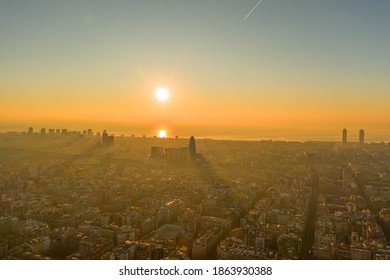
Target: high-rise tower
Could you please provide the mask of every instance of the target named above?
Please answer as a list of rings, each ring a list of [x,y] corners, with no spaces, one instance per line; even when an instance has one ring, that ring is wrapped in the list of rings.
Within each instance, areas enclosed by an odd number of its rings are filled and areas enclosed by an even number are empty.
[[[342,134],[342,143],[345,144],[347,143],[347,129],[344,128]]]
[[[364,131],[362,128],[359,132],[359,142],[360,144],[364,144]]]
[[[196,149],[195,138],[192,136],[191,135],[189,142],[189,158],[190,162],[195,162],[196,158]]]
[[[105,145],[113,145],[114,143],[114,137],[112,134],[110,137],[105,129],[102,134],[102,144]]]

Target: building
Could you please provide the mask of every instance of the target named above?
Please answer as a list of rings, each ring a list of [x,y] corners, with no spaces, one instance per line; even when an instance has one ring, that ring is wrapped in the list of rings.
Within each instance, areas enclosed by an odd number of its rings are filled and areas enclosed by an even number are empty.
[[[222,238],[223,234],[223,232],[216,229],[217,230],[212,230],[210,229],[201,235],[193,242],[192,251],[192,259],[196,260],[200,260],[207,259],[211,257],[213,251],[215,251],[218,244]]]
[[[1,237],[0,238],[0,259],[2,259],[7,255],[8,251],[8,239]]]
[[[342,134],[342,143],[345,144],[347,143],[347,129],[344,128]]]
[[[105,146],[110,146],[114,144],[114,136],[112,135],[109,136],[106,131],[105,129],[102,134],[102,144]]]
[[[282,234],[277,238],[278,250],[279,259],[298,259],[301,253],[302,249],[302,239],[297,235],[293,233],[285,233],[283,234]]]
[[[156,245],[160,248],[162,247],[167,248],[174,249],[178,246],[178,242],[181,236],[182,236],[183,228],[182,226],[173,224],[164,224],[149,234],[145,236],[142,240],[147,243],[152,245]]]
[[[103,237],[94,237],[90,236],[90,237],[85,236],[80,240],[79,245],[79,250],[72,254],[66,257],[67,260],[96,260],[101,259],[104,254],[110,251],[114,248],[114,243],[111,239]]]
[[[360,144],[364,144],[364,130],[362,129],[360,129],[359,134],[359,142]]]
[[[196,155],[197,157],[195,140],[194,136],[191,136],[188,147],[171,148],[171,147],[167,148],[156,146],[151,147],[150,157],[153,159],[164,159],[167,164],[179,166],[185,166],[196,161]]]
[[[49,252],[50,248],[50,243],[51,241],[49,237],[47,236],[40,236],[29,240],[24,244],[26,248],[26,250],[30,251],[34,254],[45,255]]]
[[[151,148],[151,158],[162,158],[164,155],[164,149],[163,147],[153,146]]]
[[[164,258],[164,249],[162,248],[155,248],[151,250],[151,259],[154,260],[160,260]]]
[[[223,242],[223,240],[217,248],[217,259],[228,260],[278,260],[278,252],[274,250],[270,250],[241,244],[237,244],[233,242]]]
[[[189,161],[191,162],[195,162],[196,158],[196,147],[195,140],[194,136],[191,136],[189,142]]]
[[[166,162],[169,164],[178,164],[176,165],[184,164],[188,163],[188,148],[186,147],[182,147],[184,148],[165,148],[165,154]]]

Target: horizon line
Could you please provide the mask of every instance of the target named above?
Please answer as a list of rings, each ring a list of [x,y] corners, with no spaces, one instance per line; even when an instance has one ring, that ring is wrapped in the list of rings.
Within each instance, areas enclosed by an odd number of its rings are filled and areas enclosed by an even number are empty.
[[[343,143],[342,138],[333,134],[326,137],[317,136],[317,137],[306,135],[299,136],[299,135],[259,136],[251,135],[253,136],[244,135],[239,133],[235,135],[234,134],[226,135],[228,134],[220,135],[205,135],[193,133],[194,134],[176,135],[161,138],[156,135],[143,133],[139,134],[133,133],[129,134],[118,132],[109,133],[109,134],[119,138],[140,138],[168,140],[171,139],[189,139],[192,135],[197,139],[202,140],[225,141],[250,142],[298,142],[302,143],[313,142]],[[82,130],[75,130],[63,128],[61,129],[56,128],[53,133],[49,133],[49,129],[46,129],[44,134],[39,130],[31,132],[27,130],[0,130],[0,134],[28,135],[39,136],[79,136],[94,137],[98,136],[104,131],[95,130],[91,129],[94,135],[84,135],[90,128]],[[364,144],[383,143],[390,143],[390,139],[388,140],[378,139],[376,136],[374,140],[365,141]],[[351,137],[353,138],[344,144],[359,144],[359,137]],[[65,130],[65,135],[62,134],[62,130]],[[299,131],[297,128],[295,131]]]

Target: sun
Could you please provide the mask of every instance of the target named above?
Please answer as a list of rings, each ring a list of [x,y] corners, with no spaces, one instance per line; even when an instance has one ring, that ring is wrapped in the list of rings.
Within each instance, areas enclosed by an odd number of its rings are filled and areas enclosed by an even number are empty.
[[[160,129],[157,134],[158,138],[166,138],[167,136],[167,131],[164,129]]]
[[[168,100],[170,95],[168,89],[163,87],[158,88],[155,92],[155,95],[157,99],[157,100],[163,102]]]

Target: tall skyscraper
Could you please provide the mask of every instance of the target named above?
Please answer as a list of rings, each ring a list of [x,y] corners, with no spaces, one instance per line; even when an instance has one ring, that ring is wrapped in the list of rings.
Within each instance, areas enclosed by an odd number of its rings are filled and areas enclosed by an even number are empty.
[[[194,162],[196,159],[196,147],[195,140],[194,136],[192,136],[190,137],[189,146],[189,158],[190,162]]]
[[[362,128],[359,132],[359,142],[360,144],[364,144],[364,131]]]
[[[342,134],[342,143],[345,144],[347,143],[347,129],[344,128]]]
[[[108,134],[105,129],[102,134],[102,143],[104,146],[107,142]]]
[[[114,137],[112,134],[110,137],[106,131],[105,129],[102,134],[102,144],[105,145],[113,145],[114,143]]]

